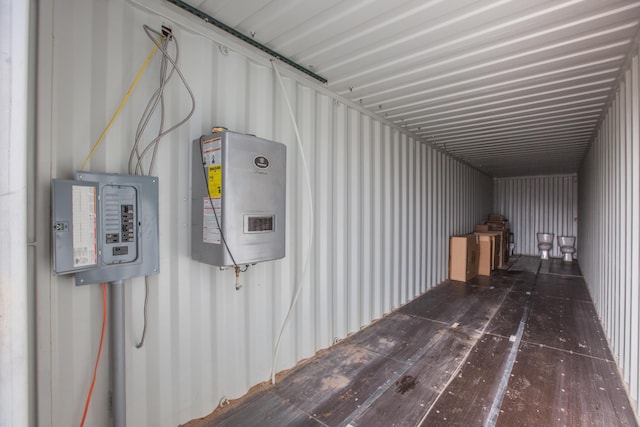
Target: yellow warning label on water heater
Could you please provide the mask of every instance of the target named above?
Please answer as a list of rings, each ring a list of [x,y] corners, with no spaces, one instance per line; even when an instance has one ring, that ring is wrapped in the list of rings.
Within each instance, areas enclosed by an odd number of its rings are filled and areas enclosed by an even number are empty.
[[[222,190],[222,164],[215,164],[208,167],[208,189],[209,197],[214,198],[221,198]]]

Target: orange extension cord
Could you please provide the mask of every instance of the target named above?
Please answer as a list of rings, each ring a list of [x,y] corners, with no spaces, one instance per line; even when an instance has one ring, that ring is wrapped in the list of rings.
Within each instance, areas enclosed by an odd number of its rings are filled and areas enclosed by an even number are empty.
[[[94,370],[93,377],[90,388],[87,398],[82,419],[80,426],[83,427],[85,422],[86,417],[90,403],[96,379],[104,338],[106,324],[107,318],[107,289],[106,284],[104,281],[101,286],[102,286],[103,306],[103,318],[101,334],[99,348]]]

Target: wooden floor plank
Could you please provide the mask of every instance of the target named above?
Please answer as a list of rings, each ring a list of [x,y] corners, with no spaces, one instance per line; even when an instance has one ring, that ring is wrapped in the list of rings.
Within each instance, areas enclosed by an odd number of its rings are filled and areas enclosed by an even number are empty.
[[[523,292],[512,291],[507,296],[502,304],[486,328],[486,332],[492,334],[508,338],[516,333],[526,305],[528,300],[531,298],[530,294]]]
[[[514,282],[511,291],[529,292],[533,291],[536,283],[537,278],[536,274],[531,272],[525,271],[514,271],[510,270],[508,271],[500,271],[496,273],[499,274],[509,275]]]
[[[568,276],[561,276],[545,274],[539,274],[535,284],[536,291],[539,295],[543,295],[549,297],[565,298],[583,301],[591,302],[591,298],[586,285],[582,277]]]
[[[226,410],[221,411],[215,419],[207,420],[201,423],[196,422],[190,423],[190,427],[227,427],[250,426],[285,426],[316,427],[325,425],[317,420],[285,401],[269,391],[249,395],[242,403]]]
[[[467,426],[482,426],[487,418],[498,389],[503,371],[512,343],[506,338],[485,334],[474,347],[458,375],[453,380],[431,409],[421,425],[426,426],[450,426],[454,425]]]
[[[445,327],[442,323],[412,316],[398,312],[394,312],[349,338],[350,342],[361,346],[395,360],[405,363],[419,351],[441,330]]]
[[[523,340],[530,343],[541,344],[550,347],[601,358],[609,360],[613,360],[605,337],[594,307],[590,302],[570,299],[533,295],[533,306],[525,330]]]
[[[394,383],[379,393],[374,402],[367,402],[366,406],[357,408],[356,414],[345,421],[354,426],[408,426],[417,425],[432,404],[450,380],[471,349],[478,336],[469,336],[461,329],[443,329],[434,335],[411,364],[408,370],[401,375]]]
[[[496,426],[635,426],[636,422],[625,391],[621,383],[617,368],[613,362],[535,345],[523,343],[519,352]]]
[[[492,284],[498,281],[510,286],[504,286],[509,288],[513,291],[518,291],[525,292],[532,291],[536,281],[536,277],[535,273],[526,271],[512,270],[495,270],[490,278]]]
[[[498,308],[502,300],[506,296],[507,290],[483,286],[471,286],[462,282],[451,281],[443,284],[431,290],[421,297],[400,308],[400,312],[407,314],[441,322],[448,325],[455,324],[477,330],[482,330]]]
[[[336,344],[331,350],[320,355],[296,370],[294,374],[286,377],[273,388],[274,393],[294,406],[317,419],[329,425],[337,425],[352,413],[354,409],[393,377],[395,372],[405,370],[405,365],[381,354],[349,342]]]
[[[193,427],[226,425],[233,426],[416,426],[425,418],[423,425],[483,425],[494,401],[501,378],[509,379],[497,422],[499,426],[636,425],[632,409],[582,277],[552,273],[565,267],[552,261],[541,263],[538,257],[512,257],[508,269],[497,270],[491,277],[479,277],[467,283],[447,281],[399,309],[288,372],[274,386],[266,385],[231,406],[218,411],[198,423],[188,423]],[[527,319],[517,353],[510,353],[518,341],[514,339],[521,321]],[[512,373],[508,368],[509,354],[516,357]],[[546,273],[537,275],[539,265]]]
[[[525,271],[533,273],[537,273],[541,261],[538,257],[524,256],[519,256],[517,259],[509,268],[510,271]]]
[[[577,261],[571,262],[566,262],[561,259],[551,259],[549,262],[549,273],[553,274],[575,276],[581,276],[581,272]]]
[[[468,285],[482,287],[503,289],[507,290],[511,288],[514,284],[516,280],[513,275],[506,271],[499,270],[490,276],[477,276],[473,278],[467,282]]]

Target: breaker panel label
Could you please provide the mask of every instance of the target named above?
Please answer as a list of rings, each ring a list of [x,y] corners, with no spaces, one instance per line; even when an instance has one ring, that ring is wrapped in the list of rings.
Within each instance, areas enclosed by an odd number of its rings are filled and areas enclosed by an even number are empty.
[[[73,237],[73,267],[80,267],[92,266],[97,264],[97,249],[96,214],[96,190],[94,187],[74,185],[72,188],[72,199]]]
[[[214,244],[221,244],[221,236],[220,229],[218,226],[218,222],[222,223],[221,198],[214,199],[214,198],[205,197],[203,200],[203,242]]]

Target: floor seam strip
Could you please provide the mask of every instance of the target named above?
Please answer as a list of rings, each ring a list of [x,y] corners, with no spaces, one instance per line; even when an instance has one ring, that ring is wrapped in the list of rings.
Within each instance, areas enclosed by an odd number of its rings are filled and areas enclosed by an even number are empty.
[[[518,350],[520,347],[525,325],[529,315],[530,309],[530,298],[526,305],[515,337],[515,340],[512,345],[503,374],[500,381],[497,394],[494,398],[488,417],[484,424],[487,427],[494,427],[497,421],[499,412],[508,384],[510,376],[514,366]]]
[[[574,351],[551,346],[544,344],[525,340],[521,340],[526,344],[534,346],[542,347],[547,349],[554,350],[572,355],[582,356],[593,359],[607,362],[616,363],[614,360],[591,355]]]
[[[481,333],[474,343],[469,349],[466,355],[461,361],[458,366],[454,371],[447,382],[443,387],[434,401],[430,406],[420,421],[417,425],[422,425],[431,411],[435,406],[439,399],[459,373],[462,369],[474,348],[480,340],[485,333],[487,328],[493,319],[500,310],[510,292],[505,292],[504,296],[498,305],[495,311],[491,317],[487,322],[481,332]]]
[[[284,397],[279,395],[275,390],[266,390],[266,392],[271,394],[282,402],[283,404],[288,405],[306,415],[310,418],[322,425],[322,426],[329,427],[329,425],[320,420],[308,411],[304,410],[292,402],[288,399]]]
[[[404,375],[415,363],[419,359],[427,352],[430,347],[428,343],[412,356],[406,363],[405,368],[395,373],[381,386],[360,406],[347,417],[339,426],[344,427],[351,426],[351,423],[366,411],[370,407],[374,404],[380,396],[389,389],[389,387]],[[440,393],[441,394],[447,387],[460,370],[466,360],[476,344],[485,332],[489,324],[501,307],[509,293],[507,290],[495,311],[491,317],[487,322],[476,340],[469,350]],[[414,316],[445,325],[449,324],[437,320],[424,318],[419,316]],[[433,405],[432,405],[424,416],[426,416],[429,412]],[[439,399],[435,399],[434,404]]]
[[[517,353],[521,343],[526,323],[528,319],[531,308],[533,291],[528,293],[527,301],[523,311],[515,338],[510,351],[503,374],[500,381],[498,389],[491,406],[488,417],[483,425],[486,427],[495,427],[499,413],[508,385],[509,381],[516,359]],[[539,274],[542,262],[540,261],[536,270],[533,289]]]
[[[382,385],[371,395],[339,425],[343,427],[350,426],[352,421],[362,414],[377,401],[378,398],[388,390],[390,386],[403,376],[415,363],[419,359],[427,352],[431,345],[427,344],[406,361],[404,368],[396,372]]]

